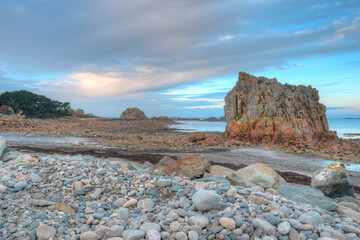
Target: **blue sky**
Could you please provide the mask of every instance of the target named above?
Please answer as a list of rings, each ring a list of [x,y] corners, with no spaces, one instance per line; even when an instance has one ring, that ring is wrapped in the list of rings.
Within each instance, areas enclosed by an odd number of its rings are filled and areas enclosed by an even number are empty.
[[[64,0],[60,1],[40,0],[0,0],[0,92],[24,89],[62,101],[70,101],[72,106],[101,116],[116,117],[127,107],[140,107],[148,116],[161,115],[195,117],[223,116],[223,100],[226,94],[236,84],[238,71],[245,71],[257,76],[276,78],[282,83],[311,85],[319,90],[320,101],[328,107],[328,117],[360,117],[360,0],[321,1],[268,0],[235,1],[203,0],[192,1],[144,0],[121,1],[105,0]]]

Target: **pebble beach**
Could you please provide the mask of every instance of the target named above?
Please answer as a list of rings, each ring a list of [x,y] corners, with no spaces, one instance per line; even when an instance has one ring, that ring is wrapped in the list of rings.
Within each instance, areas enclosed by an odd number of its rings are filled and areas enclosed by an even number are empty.
[[[13,161],[0,163],[1,174],[0,181],[0,239],[70,239],[93,240],[99,239],[122,240],[147,239],[151,240],[162,239],[194,240],[199,239],[263,239],[267,240],[278,239],[288,239],[292,240],[303,239],[360,239],[360,219],[306,204],[291,201],[283,197],[274,189],[267,189],[257,186],[250,188],[230,185],[228,182],[196,181],[171,175],[158,174],[149,162],[135,167],[105,160],[72,158],[71,156],[51,155],[38,158],[24,155]],[[359,207],[356,203],[352,203],[354,208]]]

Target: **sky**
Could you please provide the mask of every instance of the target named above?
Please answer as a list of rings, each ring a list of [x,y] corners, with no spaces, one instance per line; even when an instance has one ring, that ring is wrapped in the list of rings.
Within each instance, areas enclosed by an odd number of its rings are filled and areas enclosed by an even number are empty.
[[[43,0],[0,0],[0,92],[19,90],[28,90],[64,102],[70,102],[73,108],[82,108],[87,112],[106,117],[117,117],[128,107],[140,107],[149,117],[164,115],[170,116],[197,117],[223,116],[224,98],[237,82],[238,72],[244,71],[256,76],[275,78],[282,83],[309,85],[319,90],[320,102],[326,105],[328,117],[360,117],[360,0],[323,1],[319,0],[176,0],[63,0],[59,1]]]

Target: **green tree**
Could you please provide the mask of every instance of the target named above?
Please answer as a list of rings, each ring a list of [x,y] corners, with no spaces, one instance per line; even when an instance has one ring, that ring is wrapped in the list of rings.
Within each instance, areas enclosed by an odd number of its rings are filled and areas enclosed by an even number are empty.
[[[70,107],[70,103],[67,102],[63,103],[46,97],[42,95],[38,95],[28,91],[22,90],[21,91],[5,92],[0,95],[0,105],[7,105],[13,108],[16,113],[22,110],[25,115],[29,117],[40,118],[51,118],[62,117],[71,115],[69,111]]]

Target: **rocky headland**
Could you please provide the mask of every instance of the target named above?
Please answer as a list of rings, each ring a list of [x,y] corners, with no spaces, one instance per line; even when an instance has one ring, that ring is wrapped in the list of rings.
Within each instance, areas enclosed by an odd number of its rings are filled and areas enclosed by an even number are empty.
[[[360,144],[356,142],[347,140],[339,139],[334,131],[329,131],[328,122],[326,116],[326,107],[319,102],[319,96],[318,91],[310,86],[281,84],[275,79],[269,79],[262,77],[256,77],[240,71],[236,86],[226,95],[224,110],[227,123],[225,137],[240,142],[246,142],[256,145],[268,145],[299,153],[307,152],[313,155],[323,155],[328,152],[335,159],[341,159],[346,160],[355,159],[360,160]]]

